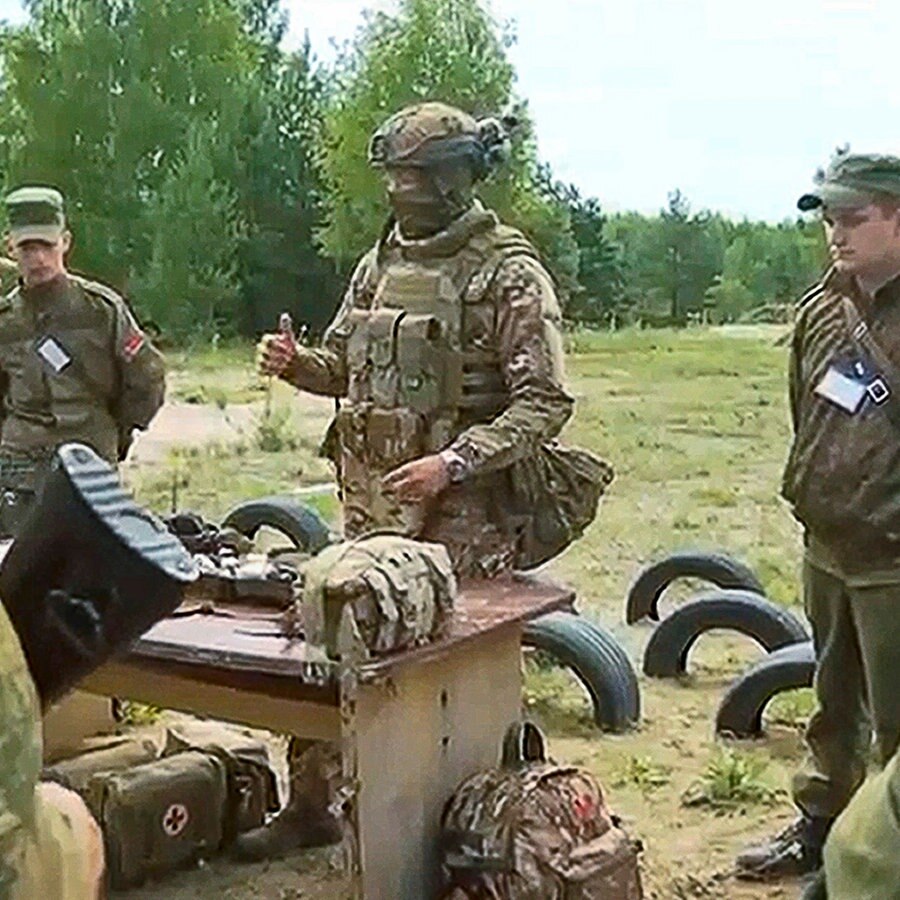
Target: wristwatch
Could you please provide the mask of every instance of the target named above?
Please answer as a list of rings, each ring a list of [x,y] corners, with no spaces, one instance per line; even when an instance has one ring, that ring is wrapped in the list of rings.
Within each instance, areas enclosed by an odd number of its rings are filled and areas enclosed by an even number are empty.
[[[469,473],[469,465],[461,455],[455,451],[447,449],[441,452],[440,455],[443,460],[447,470],[450,482],[455,484],[463,481]]]

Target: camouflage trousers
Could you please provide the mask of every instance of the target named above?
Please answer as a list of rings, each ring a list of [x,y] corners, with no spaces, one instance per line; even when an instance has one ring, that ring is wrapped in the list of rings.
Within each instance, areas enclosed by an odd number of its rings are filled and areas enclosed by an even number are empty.
[[[24,453],[0,447],[0,537],[13,537],[29,513],[41,489],[49,471],[51,456],[49,452]]]

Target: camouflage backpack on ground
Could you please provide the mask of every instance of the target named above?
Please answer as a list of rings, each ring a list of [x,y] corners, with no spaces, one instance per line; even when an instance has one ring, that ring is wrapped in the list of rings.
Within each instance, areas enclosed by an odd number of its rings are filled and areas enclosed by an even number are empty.
[[[444,546],[416,541],[396,534],[379,534],[326,547],[305,566],[301,614],[303,632],[308,643],[324,647],[329,657],[352,656],[357,658],[404,649],[432,640],[440,631],[453,607],[456,591],[456,584],[450,560]]]
[[[448,885],[444,898],[455,900],[640,900],[642,894],[638,865],[639,844],[629,839],[608,809],[602,789],[592,774],[578,767],[559,765],[546,760],[543,737],[535,725],[517,723],[511,727],[504,742],[501,767],[473,775],[459,787],[444,809],[441,826],[442,858]]]

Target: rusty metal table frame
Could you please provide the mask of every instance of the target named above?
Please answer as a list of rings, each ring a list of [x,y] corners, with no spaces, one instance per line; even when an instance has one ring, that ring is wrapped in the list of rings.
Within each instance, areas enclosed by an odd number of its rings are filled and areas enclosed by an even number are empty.
[[[459,782],[478,769],[495,764],[504,731],[521,711],[521,634],[526,620],[573,604],[574,593],[563,585],[535,578],[513,578],[463,585],[448,633],[435,643],[352,668],[320,663],[302,642],[284,639],[271,612],[233,607],[209,612],[187,610],[156,625],[123,659],[107,664],[86,681],[83,689],[304,737],[341,742],[346,820],[344,847],[354,897],[366,900],[427,900],[435,895],[438,877],[437,843],[441,808]]]

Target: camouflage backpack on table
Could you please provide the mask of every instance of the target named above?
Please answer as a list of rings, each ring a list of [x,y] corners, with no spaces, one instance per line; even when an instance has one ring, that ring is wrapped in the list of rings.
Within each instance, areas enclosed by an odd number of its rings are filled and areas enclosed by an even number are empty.
[[[442,859],[448,885],[444,900],[641,900],[642,891],[638,867],[639,844],[629,839],[607,807],[603,791],[593,775],[582,768],[557,764],[546,759],[543,736],[534,725],[517,723],[510,728],[504,742],[501,767],[473,775],[459,787],[444,809],[441,826]]]
[[[305,566],[301,614],[304,637],[309,644],[324,647],[330,658],[348,655],[362,657],[404,649],[432,640],[437,636],[452,610],[456,593],[456,583],[448,554],[444,546],[416,541],[396,534],[378,534],[329,546]]]

